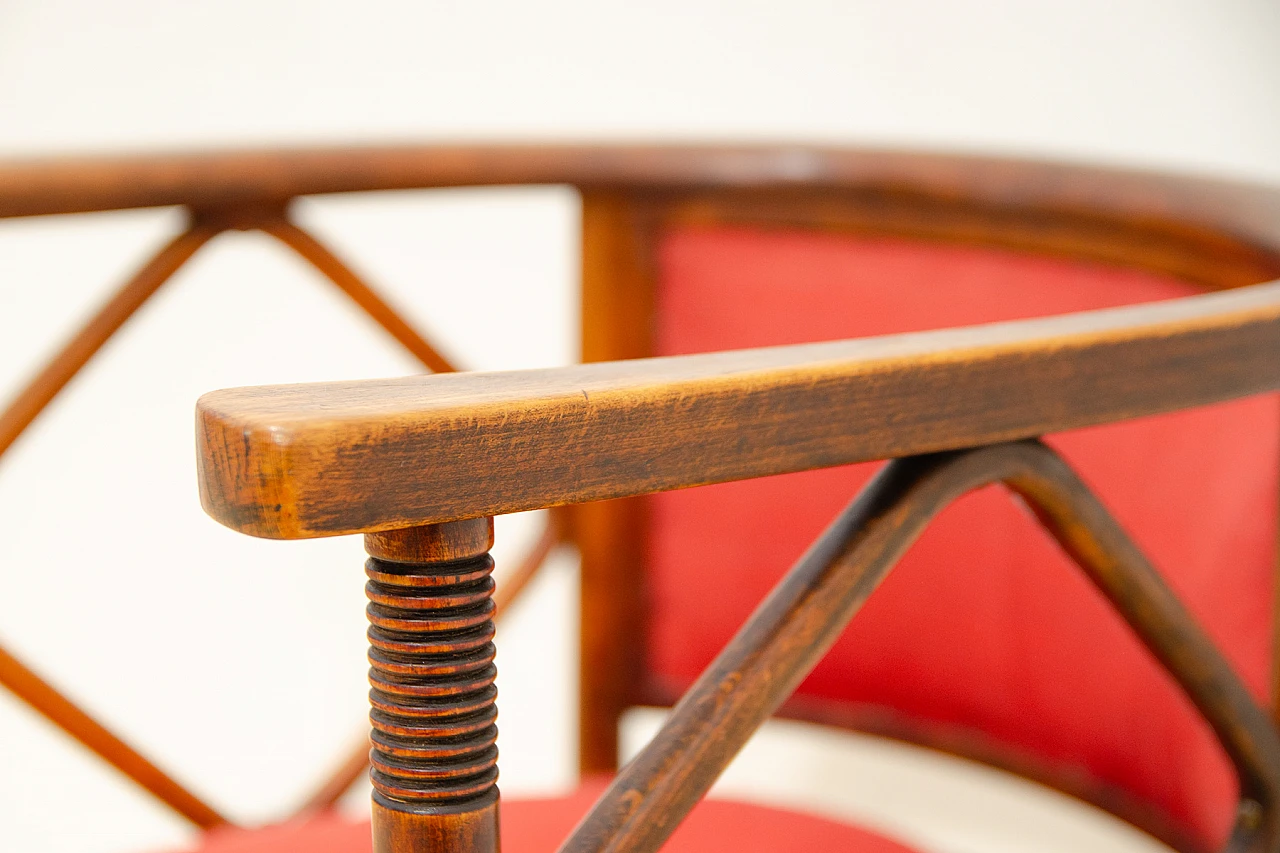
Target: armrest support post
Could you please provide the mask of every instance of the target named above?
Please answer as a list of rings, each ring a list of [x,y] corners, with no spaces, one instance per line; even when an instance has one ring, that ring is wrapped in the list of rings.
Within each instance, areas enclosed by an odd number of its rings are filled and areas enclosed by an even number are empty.
[[[492,560],[488,553],[494,539],[491,517],[366,534],[370,659],[374,852],[383,853],[495,853],[498,849],[498,811],[493,602]]]

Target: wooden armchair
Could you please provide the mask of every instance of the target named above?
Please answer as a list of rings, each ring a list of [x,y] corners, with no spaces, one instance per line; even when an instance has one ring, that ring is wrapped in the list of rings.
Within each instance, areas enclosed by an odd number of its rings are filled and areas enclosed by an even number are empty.
[[[971,158],[800,149],[546,148],[319,152],[27,168],[2,213],[184,203],[196,211],[196,227],[277,228],[289,198],[312,193],[469,184],[572,183],[583,196],[583,358],[583,368],[219,392],[201,400],[201,491],[206,509],[229,527],[277,539],[364,533],[369,553],[376,850],[491,850],[498,836],[487,517],[556,506],[555,520],[520,577],[561,537],[582,554],[581,766],[587,775],[616,770],[618,717],[632,705],[680,703],[662,733],[591,806],[598,786],[563,800],[501,804],[507,850],[550,850],[587,813],[565,849],[656,850],[758,724],[773,713],[910,740],[1002,766],[1096,803],[1181,850],[1276,850],[1277,741],[1269,718],[1278,453],[1275,355],[1280,269],[1280,192],[1208,181]],[[674,836],[673,845],[901,850],[894,842],[829,822],[741,805],[703,803]],[[212,835],[205,850],[368,850],[369,829],[328,815],[252,833]],[[329,803],[364,766],[359,753],[315,802]],[[333,260],[334,279],[354,296],[367,291]],[[995,482],[1032,507],[1042,529]]]
[[[1129,536],[1058,452],[1027,436],[1212,403],[1272,389],[1280,379],[1272,354],[1280,340],[1280,283],[1145,306],[929,333],[535,371],[242,389],[206,395],[197,418],[202,501],[214,518],[253,535],[293,539],[364,532],[368,553],[375,851],[498,850],[499,840],[491,582],[492,515],[885,458],[898,459],[880,471],[781,580],[679,702],[658,736],[622,770],[560,850],[655,850],[669,838],[756,727],[781,707],[833,647],[848,622],[940,512],[974,490],[999,482],[1019,497],[1183,690],[1235,769],[1239,791],[1232,797],[1194,777],[1227,821],[1234,815],[1229,850],[1280,848],[1280,742],[1267,713]],[[801,850],[818,838],[851,849],[896,849],[882,839],[808,828],[799,815],[744,837],[722,822],[713,837],[733,850],[768,838]],[[564,810],[545,806],[505,822],[505,847],[520,851]],[[1195,765],[1203,746],[1194,735],[1164,772]],[[711,611],[721,589],[691,575]],[[808,691],[833,701],[843,698],[812,677]],[[1114,668],[1113,660],[1079,661],[1079,669]]]

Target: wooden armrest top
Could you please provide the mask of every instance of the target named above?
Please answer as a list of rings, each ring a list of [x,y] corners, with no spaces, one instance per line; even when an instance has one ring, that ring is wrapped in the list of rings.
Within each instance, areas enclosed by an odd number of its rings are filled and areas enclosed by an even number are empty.
[[[232,389],[206,394],[197,406],[200,491],[205,511],[234,530],[270,538],[304,538],[383,530],[991,443],[1216,402],[1280,387],[1280,282],[1159,303],[1008,323],[835,342],[524,371],[423,376],[396,379]]]

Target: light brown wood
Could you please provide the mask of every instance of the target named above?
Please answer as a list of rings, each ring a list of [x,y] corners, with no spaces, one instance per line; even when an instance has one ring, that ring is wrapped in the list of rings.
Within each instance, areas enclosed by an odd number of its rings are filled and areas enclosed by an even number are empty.
[[[291,198],[305,194],[419,187],[517,183],[568,183],[584,193],[584,361],[648,356],[654,234],[661,228],[719,226],[815,229],[989,245],[1158,271],[1213,288],[1234,287],[1280,276],[1280,192],[1278,188],[1096,168],[899,152],[838,150],[792,146],[531,146],[419,146],[0,163],[0,217],[177,204],[191,207],[198,229],[262,228],[295,248],[432,369],[448,369],[448,363],[331,251],[281,218]],[[588,503],[563,515],[584,557],[582,760],[588,771],[613,767],[617,713],[638,696],[631,673],[639,647],[620,647],[609,626],[638,626],[644,528],[643,499]],[[178,265],[188,233],[162,252],[0,416],[1,454],[86,361]],[[872,446],[887,427],[873,416],[873,404],[896,411],[895,387],[922,407],[925,399],[905,365],[870,377],[869,396],[853,420]],[[644,452],[660,467],[691,453],[674,443],[685,420],[669,399],[673,442],[617,449],[631,468],[620,473],[629,493],[651,490]],[[601,439],[599,445],[566,444],[590,457],[606,442],[608,429],[621,436],[628,416],[623,402],[606,412],[613,426],[591,424],[565,400],[527,402],[559,409]],[[1131,394],[1140,408],[1191,389],[1195,382],[1178,378],[1179,389],[1104,388],[1113,408],[1095,417],[1125,417],[1119,399]],[[1225,374],[1240,366],[1218,364],[1223,355],[1192,347],[1179,354],[1170,348],[1164,368],[1172,371],[1179,358],[1189,375],[1208,363]],[[820,447],[790,448],[794,465],[810,466],[816,454],[854,452],[856,437]],[[911,439],[919,449],[951,427],[916,421]],[[633,384],[618,390],[645,409],[656,401]],[[994,435],[998,424],[975,418],[960,433]],[[533,470],[534,480],[570,474],[573,462],[556,471]],[[435,485],[453,487],[448,475],[462,476],[460,465],[440,473]],[[1044,423],[1066,422],[1046,405],[1038,412]],[[957,393],[977,394],[964,375],[953,385]],[[931,364],[925,374],[941,388],[943,371]],[[424,504],[416,499],[404,505],[416,519]],[[407,458],[418,453],[399,443],[394,451]],[[1147,367],[1135,357],[1131,364],[1138,378]],[[595,483],[611,495],[619,482]],[[1254,348],[1275,352],[1270,337]],[[349,761],[338,775],[361,772]],[[1252,352],[1239,357],[1251,365],[1259,363]],[[421,451],[443,453],[443,444]]]
[[[1280,283],[1139,306],[951,330],[828,343],[508,373],[450,375],[221,391],[201,398],[197,417],[201,500],[212,517],[239,531],[270,538],[308,538],[488,515],[1008,440],[1210,403],[1274,389],[1280,382]]]
[[[184,818],[201,829],[210,829],[230,823],[218,811],[191,792],[94,719],[6,651],[0,648],[0,684],[43,716]]]
[[[625,767],[559,851],[567,853],[652,853],[662,845],[754,732],[798,686],[909,547],[941,510],[969,491],[1001,480],[1025,499],[1047,529],[1089,577],[1183,689],[1212,728],[1235,767],[1241,783],[1241,805],[1229,850],[1273,853],[1280,848],[1280,738],[1243,683],[1136,546],[1068,466],[1043,444],[1032,441],[898,460],[889,464],[850,504],[780,582],[678,704],[655,738]]]

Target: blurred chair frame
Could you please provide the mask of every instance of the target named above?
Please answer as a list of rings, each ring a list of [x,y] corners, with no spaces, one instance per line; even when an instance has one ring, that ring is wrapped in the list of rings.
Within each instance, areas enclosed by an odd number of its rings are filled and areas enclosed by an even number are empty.
[[[451,365],[330,251],[288,219],[289,202],[299,196],[398,189],[521,184],[568,184],[581,192],[583,361],[612,361],[653,355],[654,235],[674,223],[782,226],[1010,248],[1160,272],[1222,291],[1280,278],[1280,191],[1227,182],[984,158],[804,147],[548,146],[443,146],[71,159],[0,163],[0,218],[177,205],[188,209],[190,226],[137,274],[48,365],[0,417],[1,453],[101,346],[202,244],[226,229],[257,229],[273,235],[312,263],[431,370],[448,371]],[[630,705],[669,704],[676,697],[647,695],[636,677],[639,647],[611,641],[639,630],[640,549],[646,522],[642,494],[664,488],[872,459],[955,451],[1278,388],[1277,371],[1261,354],[1275,353],[1274,292],[1262,289],[1235,302],[1197,302],[1187,315],[1164,320],[1153,307],[1134,309],[1118,327],[1092,325],[1107,311],[1035,325],[1008,346],[1028,358],[1047,340],[1071,337],[1073,358],[1110,366],[1126,344],[1136,375],[1157,374],[1159,358],[1205,352],[1204,370],[1164,397],[1139,383],[1122,396],[1048,421],[1032,412],[1016,423],[984,423],[981,395],[1007,391],[1011,375],[975,379],[970,340],[936,338],[965,367],[953,379],[971,387],[975,410],[940,443],[897,434],[879,445],[780,460],[778,439],[759,445],[765,467],[681,473],[665,480],[639,480],[589,454],[575,463],[599,472],[610,484],[595,491],[570,488],[565,477],[519,498],[478,497],[416,515],[385,506],[388,517],[323,528],[288,519],[248,524],[245,513],[265,511],[261,499],[218,497],[206,489],[206,506],[225,523],[262,535],[290,537],[411,528],[381,544],[392,557],[453,529],[454,520],[524,509],[562,506],[504,594],[507,601],[560,541],[570,541],[582,554],[581,768],[588,773],[616,769],[618,717]],[[1033,501],[1050,518],[1093,512],[1089,500],[1039,445],[1003,444],[997,449],[903,461],[877,482],[878,493],[908,494],[930,476],[969,484],[996,479],[1054,484]],[[1182,679],[1223,738],[1247,784],[1238,839],[1242,849],[1275,849],[1273,731],[1259,729],[1255,706],[1214,666],[1220,691]],[[12,659],[0,656],[0,682],[202,828],[224,820]],[[1071,779],[1038,779],[1111,810],[1183,850],[1194,847],[1174,831],[1127,812],[1114,791],[1083,789]],[[709,769],[656,789],[635,814],[691,806]],[[1165,608],[1161,623],[1140,628],[1176,675],[1181,664],[1167,637],[1187,637],[1181,612]],[[364,744],[303,808],[327,808],[365,768]],[[1101,520],[1091,533],[1124,557],[1124,578],[1145,578],[1142,560]],[[597,837],[620,849],[652,849],[653,837],[593,820]],[[1030,775],[1036,772],[972,745],[931,744]],[[205,458],[206,484],[241,475],[227,459]],[[771,695],[731,729],[747,733],[786,693]],[[520,412],[546,392],[521,386],[502,404]],[[605,370],[602,393],[634,394],[634,382]],[[1103,586],[1104,567],[1087,557],[1081,560]],[[423,483],[400,483],[396,494],[423,494]],[[869,728],[868,720],[826,720],[851,728]],[[919,741],[917,731],[877,731]],[[783,705],[779,714],[804,717],[804,710]],[[577,374],[545,375],[552,386]],[[260,400],[254,413],[279,414]],[[1220,370],[1211,355],[1233,359]]]

